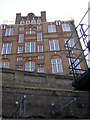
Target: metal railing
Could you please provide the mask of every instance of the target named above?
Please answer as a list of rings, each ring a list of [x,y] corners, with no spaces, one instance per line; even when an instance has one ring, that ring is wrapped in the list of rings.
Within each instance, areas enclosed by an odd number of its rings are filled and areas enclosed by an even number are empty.
[[[65,46],[66,46],[68,51],[67,55],[67,59],[68,57],[70,62],[69,70],[70,68],[70,73],[73,74],[74,80],[78,78],[76,77],[80,77],[87,69],[88,71],[88,63],[90,60],[90,58],[88,56],[90,52],[90,41],[89,36],[90,38],[90,33],[87,31],[90,29],[90,25],[85,20],[90,11],[90,7],[89,7],[85,14],[75,29],[72,33],[68,40],[66,42]],[[72,38],[74,38],[74,37],[76,33],[77,38],[78,38],[72,47],[70,47],[69,43]],[[86,66],[82,68],[83,67],[80,67],[82,63],[85,64],[86,62]],[[76,57],[74,54],[76,52],[78,53]],[[79,46],[79,50],[78,48]]]

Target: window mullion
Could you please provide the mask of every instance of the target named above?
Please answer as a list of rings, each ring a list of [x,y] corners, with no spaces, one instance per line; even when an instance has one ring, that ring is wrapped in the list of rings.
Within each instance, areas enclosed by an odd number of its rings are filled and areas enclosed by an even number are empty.
[[[5,63],[4,61],[4,66],[3,66],[5,69]]]
[[[8,45],[7,43],[6,54],[8,54]]]
[[[29,48],[30,47],[29,53],[30,51],[31,53],[31,42],[30,42],[29,46],[30,44]]]
[[[34,52],[36,51],[35,48],[36,48],[35,45],[35,41],[34,44]]]
[[[9,28],[9,35],[10,37],[11,29],[11,28]]]
[[[25,44],[25,54],[26,52],[26,42]]]
[[[53,32],[52,25],[51,26],[51,32]]]
[[[53,40],[54,50],[56,50],[55,47],[55,40]]]
[[[29,62],[29,71],[31,71],[31,62]]]
[[[57,74],[58,72],[58,63],[56,58],[56,62]]]

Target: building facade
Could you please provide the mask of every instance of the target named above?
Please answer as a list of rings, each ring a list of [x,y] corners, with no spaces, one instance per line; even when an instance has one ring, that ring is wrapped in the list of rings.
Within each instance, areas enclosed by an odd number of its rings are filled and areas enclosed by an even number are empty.
[[[0,81],[2,78],[2,115],[1,113],[2,118],[47,118],[45,119],[52,118],[89,118],[90,112],[90,103],[88,102],[90,98],[90,93],[87,91],[79,91],[73,90],[72,84],[73,78],[70,74],[70,70],[69,68],[70,64],[70,60],[67,56],[68,48],[71,50],[78,41],[78,43],[72,51],[73,55],[73,61],[79,55],[82,49],[81,44],[79,40],[78,34],[75,28],[74,21],[72,20],[66,21],[62,21],[58,20],[51,22],[46,22],[46,12],[42,11],[40,16],[36,16],[32,13],[30,13],[26,16],[21,16],[21,13],[16,14],[15,24],[11,25],[7,25],[3,24],[0,29],[0,37],[1,35],[0,42]],[[78,64],[79,60],[78,58],[75,63],[77,66],[77,74],[79,71],[79,69],[87,69],[87,65],[84,59],[82,63]],[[69,38],[70,39],[68,43],[69,44],[65,44]],[[74,35],[70,38],[70,37],[74,31]],[[81,57],[84,57],[83,53]]]
[[[59,20],[51,22],[47,22],[46,19],[46,13],[47,12],[43,11],[41,12],[41,16],[36,16],[32,13],[30,13],[26,16],[21,16],[21,13],[16,14],[16,18],[15,23],[14,25],[1,25],[2,35],[1,45],[0,49],[0,53],[2,57],[2,62],[0,62],[0,67],[2,67],[12,69],[27,71],[33,72],[34,71],[42,73],[48,73],[55,74],[68,75],[70,71],[69,70],[70,61],[69,60],[66,56],[67,54],[67,49],[65,45],[66,42],[69,38],[71,34],[75,29],[74,21],[73,20],[67,21],[61,21]],[[70,46],[72,48],[78,40],[78,35],[76,31],[75,34],[70,40],[69,44],[69,48]],[[77,47],[75,51],[73,51],[73,54],[76,56],[74,57],[78,56],[79,52],[78,48],[82,49],[81,46],[80,41],[79,44],[75,47]],[[77,66],[80,69],[84,67],[85,69],[86,65],[86,62],[84,61],[83,63]],[[79,60],[75,61],[78,62]]]

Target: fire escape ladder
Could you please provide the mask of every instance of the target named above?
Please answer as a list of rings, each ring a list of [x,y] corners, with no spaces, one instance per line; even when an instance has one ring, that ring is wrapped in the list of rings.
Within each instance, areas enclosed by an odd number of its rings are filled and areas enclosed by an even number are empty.
[[[67,48],[67,56],[65,57],[69,58],[70,62],[70,67],[69,65],[70,73],[71,74],[73,74],[74,82],[72,84],[73,87],[78,90],[90,90],[90,87],[89,89],[88,84],[90,85],[89,78],[90,80],[90,74],[89,76],[90,71],[90,67],[89,69],[88,65],[89,67],[88,63],[90,60],[89,60],[90,58],[87,59],[87,58],[90,53],[90,41],[89,36],[90,38],[90,33],[87,31],[90,29],[90,25],[89,25],[85,23],[84,25],[84,20],[87,15],[90,11],[90,9],[89,7],[87,11],[81,20],[78,25],[72,33],[68,40],[66,41],[66,45],[65,45]],[[76,32],[78,39],[72,47],[70,47],[69,43],[72,37],[73,39]],[[78,56],[76,56],[72,53],[76,52],[74,51],[78,52]],[[81,64],[85,64],[87,66],[83,67],[81,66]],[[78,49],[78,46],[80,46],[80,49]],[[87,88],[85,87],[86,85],[87,87]],[[77,33],[78,31],[78,35]],[[84,88],[86,89],[83,89]]]

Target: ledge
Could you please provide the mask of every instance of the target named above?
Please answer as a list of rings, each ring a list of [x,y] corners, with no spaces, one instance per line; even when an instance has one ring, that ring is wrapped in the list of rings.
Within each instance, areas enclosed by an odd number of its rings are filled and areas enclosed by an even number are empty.
[[[48,77],[53,77],[57,79],[66,79],[73,80],[73,76],[61,75],[57,75],[48,73],[44,73],[32,72],[24,71],[11,69],[0,68],[0,71],[2,71],[2,73],[13,73],[11,74],[19,73],[25,75],[32,76],[45,77],[45,78]]]

